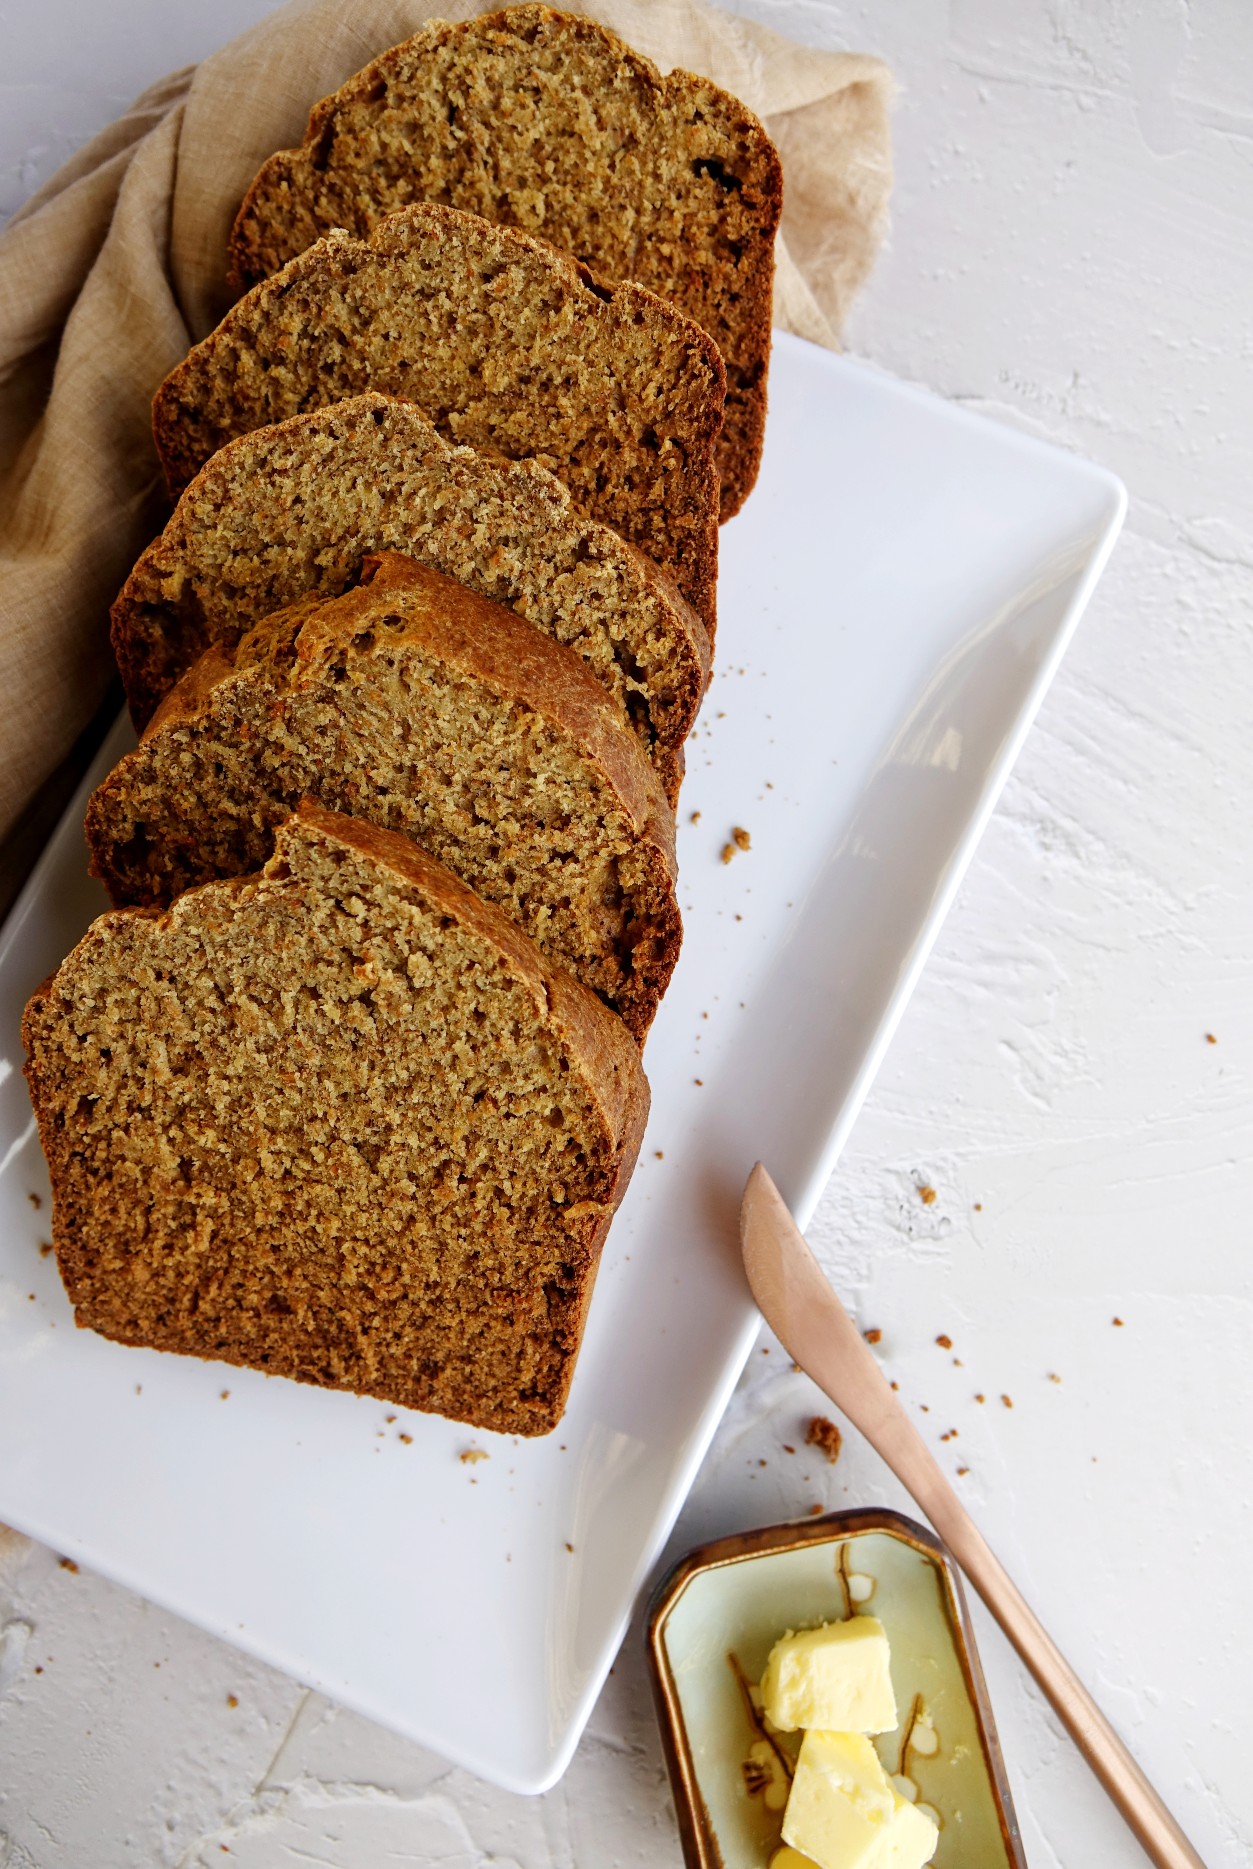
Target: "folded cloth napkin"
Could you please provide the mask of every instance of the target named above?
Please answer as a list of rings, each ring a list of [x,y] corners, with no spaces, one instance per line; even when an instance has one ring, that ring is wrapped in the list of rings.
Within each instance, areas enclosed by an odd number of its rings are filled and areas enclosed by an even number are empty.
[[[0,238],[0,688],[6,719],[0,739],[0,839],[97,710],[112,674],[106,611],[136,557],[164,521],[166,506],[151,441],[149,403],[161,380],[228,309],[224,280],[227,236],[242,195],[264,158],[301,140],[311,105],[379,53],[435,17],[458,20],[494,9],[471,0],[296,0],[197,66],[164,79],[76,156],[14,218]],[[888,118],[892,79],[875,58],[814,52],[692,0],[569,0],[568,11],[592,15],[666,70],[679,66],[701,73],[740,97],[765,121],[781,153],[786,181],[774,321],[822,344],[835,345],[847,305],[869,268],[882,233],[891,178]]]

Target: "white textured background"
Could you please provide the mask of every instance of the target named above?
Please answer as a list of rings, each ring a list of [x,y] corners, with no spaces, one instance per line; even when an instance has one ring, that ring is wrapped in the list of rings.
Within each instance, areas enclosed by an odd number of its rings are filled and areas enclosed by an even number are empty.
[[[850,328],[850,348],[898,374],[1105,462],[1130,486],[1130,524],[975,861],[816,1222],[816,1244],[936,1437],[987,1532],[1216,1869],[1253,1856],[1247,1689],[1253,1650],[1253,1112],[1253,832],[1253,13],[1245,0],[743,0],[741,9],[810,44],[881,52],[901,77],[893,238]],[[229,1860],[253,1869],[677,1867],[681,1858],[636,1634],[628,1641],[568,1776],[545,1798],[525,1802],[491,1790],[25,1540],[0,1533],[0,1864],[6,1869],[205,1869]],[[0,211],[7,213],[151,79],[208,51],[265,10],[263,0],[0,0]],[[825,1504],[903,1502],[877,1462],[851,1435],[837,1467],[784,1455],[818,1400],[777,1351],[755,1355],[676,1532],[672,1548]],[[1142,1861],[995,1632],[981,1622],[983,1652],[1033,1869],[1128,1869]],[[961,1368],[933,1341],[950,1334]]]

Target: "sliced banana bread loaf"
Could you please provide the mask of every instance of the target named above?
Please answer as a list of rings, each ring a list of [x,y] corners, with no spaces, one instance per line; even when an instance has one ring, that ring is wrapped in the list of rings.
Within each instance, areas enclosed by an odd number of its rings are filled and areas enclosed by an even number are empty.
[[[601,1244],[638,1152],[648,1101],[637,1049],[619,1020],[561,970],[546,965],[526,936],[403,837],[308,806],[279,830],[276,852],[262,875],[191,891],[164,914],[130,910],[103,915],[26,1008],[27,1073],[52,1178],[54,1247],[78,1323],[120,1341],[240,1364],[525,1435],[551,1430],[564,1406]]]
[[[770,338],[774,239],[782,207],[782,170],[776,151],[760,122],[735,97],[682,70],[667,74],[590,20],[529,4],[455,24],[437,21],[375,61],[314,107],[303,147],[279,152],[262,167],[243,203],[231,238],[232,280],[242,290],[265,278],[335,226],[365,237],[380,218],[418,199],[441,203],[517,227],[573,252],[602,279],[636,281],[675,303],[715,338],[727,364],[727,410],[719,449],[723,518],[737,510],[753,483],[760,459]]]
[[[448,437],[510,459],[537,457],[565,482],[580,509],[611,526],[669,572],[712,633],[719,496],[714,454],[724,403],[725,371],[715,343],[698,325],[639,285],[599,288],[568,253],[448,207],[419,204],[386,218],[365,241],[335,230],[248,294],[162,384],[154,403],[154,434],[172,494],[177,496],[209,457],[236,435],[372,388],[417,403]]]
[[[479,893],[511,914],[543,951],[603,998],[642,1040],[673,969],[682,936],[675,890],[673,813],[623,713],[578,657],[522,619],[430,568],[395,554],[366,562],[364,584],[334,599],[306,598],[259,625],[234,651],[210,650],[168,695],[138,749],[125,756],[88,803],[87,832],[95,870],[117,905],[159,906],[200,882],[259,869],[272,851],[275,829],[306,794],[333,809],[407,833]]]
[[[335,595],[354,579],[365,554],[386,550],[404,551],[515,611],[579,654],[627,713],[673,804],[683,770],[683,747],[708,677],[708,640],[702,623],[666,576],[611,529],[578,513],[561,482],[533,462],[501,462],[444,442],[415,406],[370,393],[242,436],[216,453],[184,493],[163,534],[145,551],[112,608],[113,641],[133,717],[141,730],[170,686],[214,642],[230,647],[261,617],[309,592]]]

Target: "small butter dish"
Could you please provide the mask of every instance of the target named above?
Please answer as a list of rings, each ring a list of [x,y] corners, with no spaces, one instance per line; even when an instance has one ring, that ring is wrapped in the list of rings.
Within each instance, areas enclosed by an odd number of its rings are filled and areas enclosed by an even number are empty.
[[[940,1828],[933,1869],[1027,1869],[1018,1826],[959,1578],[939,1541],[926,1528],[892,1511],[854,1511],[741,1534],[700,1547],[683,1559],[659,1586],[650,1608],[647,1641],[656,1701],[687,1869],[766,1869],[782,1845],[781,1823],[802,1733],[776,1733],[765,1720],[757,1687],[772,1647],[783,1633],[864,1613],[878,1617],[887,1632],[900,1725],[874,1740],[881,1762],[903,1796],[929,1809]]]

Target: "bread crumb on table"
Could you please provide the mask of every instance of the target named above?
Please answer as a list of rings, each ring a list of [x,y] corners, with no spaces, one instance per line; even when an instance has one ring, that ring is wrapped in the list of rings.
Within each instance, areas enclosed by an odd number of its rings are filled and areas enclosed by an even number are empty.
[[[936,1190],[928,1184],[920,1185],[918,1190],[920,1198],[924,1204],[929,1205],[934,1204],[937,1198]]]
[[[458,1458],[462,1464],[475,1464],[491,1457],[484,1448],[472,1446],[460,1452]]]
[[[832,1465],[838,1460],[842,1446],[842,1433],[838,1426],[826,1416],[814,1416],[809,1422],[806,1433],[806,1444],[818,1448]]]
[[[935,1339],[935,1343],[940,1347],[946,1350],[952,1350],[952,1339],[945,1333],[939,1333]]]
[[[882,1329],[875,1327],[863,1331],[863,1335],[867,1343],[871,1345],[876,1345],[882,1341]]]

